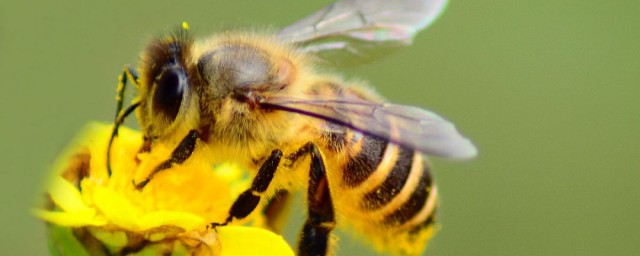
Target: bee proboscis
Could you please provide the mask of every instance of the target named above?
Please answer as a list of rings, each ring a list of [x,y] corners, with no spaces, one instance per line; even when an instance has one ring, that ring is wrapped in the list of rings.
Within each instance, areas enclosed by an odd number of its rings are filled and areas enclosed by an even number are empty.
[[[204,146],[211,152],[211,163],[234,162],[256,171],[252,186],[241,194],[230,209],[228,218],[212,225],[224,225],[247,216],[261,203],[265,203],[277,193],[284,191],[307,190],[307,219],[301,232],[298,248],[301,255],[326,255],[331,247],[331,234],[336,224],[351,226],[384,250],[410,254],[420,253],[432,235],[437,204],[437,191],[426,155],[457,159],[469,159],[477,154],[475,146],[457,131],[453,124],[434,113],[420,108],[388,103],[361,83],[350,82],[317,68],[319,62],[350,65],[372,61],[393,50],[410,44],[416,32],[431,24],[446,6],[446,0],[414,0],[398,1],[376,0],[341,0],[272,35],[249,32],[225,32],[200,41],[193,40],[185,26],[175,34],[153,40],[143,53],[138,76],[134,69],[126,68],[120,79],[119,98],[112,140],[117,136],[117,128],[129,114],[135,112],[144,134],[145,143],[141,151],[152,150],[156,143],[174,144],[175,149],[169,158],[157,166],[147,178],[133,181],[138,190],[153,182],[154,175],[189,160],[192,152]],[[127,81],[136,84],[138,96],[127,109],[121,109]]]

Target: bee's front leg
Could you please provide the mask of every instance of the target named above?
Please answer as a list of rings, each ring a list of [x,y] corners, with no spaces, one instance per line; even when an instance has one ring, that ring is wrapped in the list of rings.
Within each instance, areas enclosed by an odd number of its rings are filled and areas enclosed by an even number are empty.
[[[140,104],[140,102],[136,100],[128,107],[124,111],[122,110],[127,83],[129,80],[136,86],[138,86],[138,76],[134,69],[126,65],[123,72],[119,77],[119,81],[117,89],[117,98],[116,96],[117,103],[114,124],[111,136],[108,144],[107,155],[107,167],[108,175],[111,176],[112,172],[110,163],[111,155],[111,147],[113,142],[115,138],[118,134],[118,130],[119,126],[123,123],[125,118],[131,114]]]
[[[194,151],[197,141],[200,136],[199,132],[196,130],[190,130],[188,134],[184,137],[178,146],[173,151],[170,158],[166,160],[157,166],[146,179],[141,182],[136,184],[133,180],[134,185],[138,190],[142,190],[151,180],[158,172],[171,168],[173,164],[178,164],[182,163],[188,159]]]

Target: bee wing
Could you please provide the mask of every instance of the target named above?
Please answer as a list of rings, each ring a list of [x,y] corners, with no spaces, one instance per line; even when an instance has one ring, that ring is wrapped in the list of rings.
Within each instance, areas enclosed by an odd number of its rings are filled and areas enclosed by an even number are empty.
[[[460,134],[452,123],[432,112],[415,107],[384,103],[378,103],[366,101],[359,99],[302,99],[286,97],[275,97],[262,100],[261,106],[268,108],[283,110],[321,119],[340,125],[348,127],[366,134],[387,139],[395,143],[412,148],[425,154],[454,159],[468,159],[477,156],[477,150],[471,141]]]
[[[442,13],[448,0],[343,0],[334,3],[303,19],[285,28],[278,33],[278,37],[290,42],[297,44],[302,51],[314,53],[321,58],[336,65],[354,65],[371,61],[388,54],[401,47],[410,45],[416,33],[430,24]]]

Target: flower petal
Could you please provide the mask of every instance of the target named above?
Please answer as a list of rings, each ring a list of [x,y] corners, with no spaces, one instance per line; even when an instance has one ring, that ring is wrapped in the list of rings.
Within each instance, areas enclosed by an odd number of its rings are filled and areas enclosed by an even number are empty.
[[[91,211],[92,209],[86,205],[79,190],[71,183],[60,176],[54,176],[51,181],[50,187],[48,191],[54,203],[61,208],[64,212],[82,212]]]
[[[276,256],[287,255],[294,255],[292,249],[282,237],[265,229],[242,226],[225,226],[217,229],[221,247],[221,256],[244,255],[260,255],[265,256],[272,255]]]
[[[143,215],[137,222],[140,228],[144,230],[156,228],[165,225],[171,225],[179,227],[188,230],[194,229],[200,226],[204,225],[205,221],[202,217],[192,214],[186,212],[164,211],[158,211]]]
[[[129,200],[121,194],[103,187],[96,187],[93,196],[93,201],[95,202],[96,206],[112,224],[127,229],[137,231],[142,230],[138,227],[137,222],[141,215],[140,209],[131,204]]]
[[[95,216],[95,212],[92,213],[88,212],[59,212],[36,209],[31,211],[33,215],[46,221],[61,226],[69,226],[73,227],[84,226],[101,226],[107,223],[106,219]]]

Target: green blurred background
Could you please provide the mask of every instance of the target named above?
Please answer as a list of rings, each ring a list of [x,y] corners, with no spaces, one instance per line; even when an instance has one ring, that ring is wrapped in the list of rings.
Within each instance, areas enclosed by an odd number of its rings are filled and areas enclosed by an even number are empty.
[[[415,45],[377,63],[344,71],[348,76],[366,79],[392,101],[421,106],[437,111],[455,122],[480,147],[480,156],[476,161],[460,163],[435,160],[442,201],[440,216],[442,228],[430,246],[428,255],[637,255],[640,251],[640,106],[640,26],[640,1],[545,0],[541,1],[480,0],[476,1],[452,1],[443,17],[415,40]],[[205,36],[222,28],[267,25],[282,27],[326,5],[329,1],[200,1],[182,4],[171,1],[109,1],[89,3],[85,1],[3,1],[0,5],[0,79],[1,161],[4,165],[1,178],[0,255],[47,255],[43,224],[29,215],[28,210],[36,201],[47,168],[69,139],[90,120],[111,121],[113,114],[116,79],[124,64],[137,62],[137,56],[147,40],[186,19],[197,35]],[[341,255],[372,253],[364,245],[354,244],[343,235]]]

